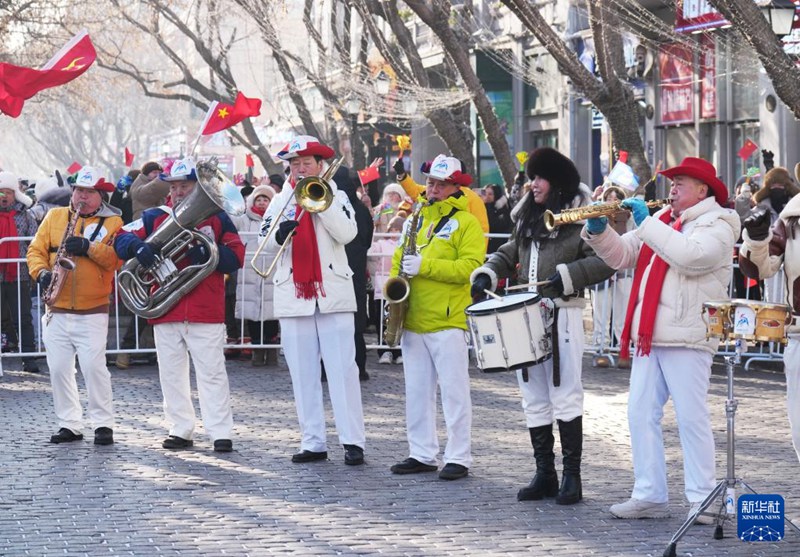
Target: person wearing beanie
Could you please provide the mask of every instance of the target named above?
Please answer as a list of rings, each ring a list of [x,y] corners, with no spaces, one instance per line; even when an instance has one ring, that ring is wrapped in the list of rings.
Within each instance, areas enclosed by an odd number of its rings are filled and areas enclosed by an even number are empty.
[[[153,161],[145,163],[142,167],[141,173],[133,182],[129,188],[129,196],[131,200],[132,216],[132,220],[138,220],[141,216],[143,211],[147,209],[160,206],[164,204],[170,188],[169,183],[159,178],[164,170],[163,166]]]
[[[581,224],[567,224],[549,232],[544,225],[543,213],[547,210],[558,213],[566,209],[590,204],[591,191],[581,183],[579,174],[573,162],[554,148],[540,148],[530,154],[526,163],[526,172],[532,187],[513,210],[517,216],[511,238],[472,274],[472,294],[477,300],[484,297],[484,290],[495,290],[499,279],[512,277],[518,267],[519,283],[530,283],[529,291],[541,294],[548,318],[544,324],[552,336],[553,358],[516,372],[523,400],[522,404],[534,453],[536,472],[530,483],[518,492],[517,499],[523,501],[555,497],[556,504],[575,504],[582,499],[581,467],[583,439],[582,419],[583,415],[582,361],[584,345],[583,324],[584,288],[609,278],[614,273],[580,237]],[[557,423],[563,459],[562,481],[559,487],[555,463],[553,421]],[[535,284],[545,280],[549,281],[540,287]]]
[[[269,182],[268,184],[274,189],[276,193],[280,193],[283,187],[283,185],[286,179],[285,175],[277,174],[270,174],[268,177]]]
[[[358,308],[345,246],[356,238],[358,231],[354,208],[347,194],[339,190],[334,179],[329,181],[334,199],[325,211],[310,214],[293,202],[295,187],[303,177],[322,176],[327,168],[326,160],[334,156],[334,150],[311,136],[301,135],[294,138],[276,155],[289,163],[290,173],[284,186],[266,211],[261,229],[262,239],[272,229],[266,244],[266,249],[277,251],[285,245],[271,280],[275,286],[274,304],[275,314],[280,322],[282,347],[291,376],[301,437],[300,450],[290,458],[295,464],[326,460],[328,456],[325,414],[320,361],[324,361],[328,388],[339,440],[344,450],[344,463],[351,466],[362,465],[364,461],[365,435],[360,383],[354,342],[355,328],[354,314]]]
[[[732,252],[740,232],[740,222],[735,210],[726,208],[729,188],[718,178],[714,165],[702,158],[686,157],[679,165],[659,172],[672,180],[668,204],[651,216],[644,200],[629,197],[621,204],[632,213],[636,229],[621,235],[609,225],[606,217],[588,218],[581,237],[614,269],[635,269],[620,347],[620,359],[630,359],[632,344],[635,349],[631,363],[628,415],[631,442],[634,482],[630,499],[610,506],[609,513],[620,519],[665,518],[670,515],[667,467],[662,430],[665,403],[672,396],[683,454],[684,474],[684,494],[690,505],[687,518],[702,524],[713,524],[713,517],[701,513],[701,505],[716,487],[714,439],[707,402],[713,357],[719,345],[719,339],[708,338],[703,316],[703,302],[727,299],[732,267]]]
[[[114,191],[114,185],[106,180],[96,167],[84,166],[75,176],[70,207],[54,208],[47,212],[28,250],[27,261],[30,274],[38,283],[41,295],[46,293],[53,280],[62,285],[60,290],[52,292],[42,324],[42,340],[46,347],[46,355],[59,431],[49,438],[52,443],[76,442],[83,439],[84,420],[76,379],[75,358],[77,354],[88,395],[88,418],[94,429],[94,443],[99,446],[112,444],[114,422],[111,381],[105,353],[108,330],[110,297],[116,270],[120,264],[112,244],[117,233],[123,225],[118,210],[104,202],[102,194]],[[75,263],[74,270],[66,272],[56,264],[56,254],[62,245],[66,255]],[[69,223],[76,218],[73,236],[64,238]]]
[[[23,263],[0,263],[0,296],[3,312],[3,332],[8,342],[3,351],[12,352],[18,349],[26,353],[32,353],[36,351],[31,311],[30,278],[27,265]],[[34,236],[38,227],[37,220],[30,214],[31,199],[20,190],[17,175],[3,170],[0,174],[0,238]],[[10,241],[0,243],[0,259],[26,258],[29,245],[28,241]],[[34,357],[23,357],[22,362],[22,371],[35,373],[40,370]]]

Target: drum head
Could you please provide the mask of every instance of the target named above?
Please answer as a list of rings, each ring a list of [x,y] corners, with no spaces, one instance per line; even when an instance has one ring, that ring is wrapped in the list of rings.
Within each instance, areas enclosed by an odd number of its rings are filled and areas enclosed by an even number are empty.
[[[541,296],[536,293],[529,293],[522,293],[506,295],[500,299],[491,298],[468,306],[465,310],[467,314],[477,316],[500,312],[504,312],[522,306],[536,304],[541,300]]]

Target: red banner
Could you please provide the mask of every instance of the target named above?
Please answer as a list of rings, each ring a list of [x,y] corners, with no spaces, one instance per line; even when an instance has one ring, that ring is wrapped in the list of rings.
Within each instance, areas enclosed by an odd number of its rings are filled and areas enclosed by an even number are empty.
[[[675,31],[685,33],[694,33],[706,29],[718,28],[729,24],[720,13],[713,9],[707,0],[677,0],[676,6]]]
[[[700,115],[701,119],[711,119],[717,117],[716,74],[716,64],[715,37],[709,34],[702,34],[700,41],[700,54],[699,73],[701,89],[700,110]]]
[[[690,122],[694,121],[692,84],[693,76],[693,54],[691,49],[681,44],[674,43],[661,46],[659,54],[659,64],[661,80],[660,93],[661,123],[670,125]]]

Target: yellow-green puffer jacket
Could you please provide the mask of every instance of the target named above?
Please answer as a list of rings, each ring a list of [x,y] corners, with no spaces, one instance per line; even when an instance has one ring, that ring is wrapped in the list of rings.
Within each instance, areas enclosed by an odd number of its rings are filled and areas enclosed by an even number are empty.
[[[467,199],[459,191],[456,195],[423,208],[417,235],[417,248],[422,257],[419,275],[410,279],[409,307],[404,328],[416,333],[429,333],[454,328],[467,329],[465,309],[471,303],[469,278],[472,271],[483,263],[485,256],[486,244],[481,227],[477,219],[467,211]],[[392,276],[397,276],[400,269],[404,240],[409,232],[411,217],[405,224],[400,244],[393,255]],[[435,234],[435,230],[442,219],[451,213],[454,209],[458,209]]]

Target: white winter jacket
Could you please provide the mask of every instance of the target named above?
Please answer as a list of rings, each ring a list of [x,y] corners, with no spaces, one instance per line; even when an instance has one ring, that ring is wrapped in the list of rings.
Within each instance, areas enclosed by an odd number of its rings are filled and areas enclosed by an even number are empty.
[[[720,342],[716,339],[706,339],[706,327],[702,318],[703,302],[728,300],[734,246],[740,231],[740,220],[735,210],[721,208],[711,196],[683,212],[682,219],[682,231],[677,231],[657,218],[672,208],[668,205],[652,217],[647,217],[637,229],[620,236],[609,226],[600,235],[590,235],[584,226],[582,236],[610,266],[617,269],[634,268],[643,242],[648,244],[669,266],[665,277],[657,310],[652,342],[653,346],[689,347],[715,353]],[[653,259],[645,271],[638,295],[631,334],[632,341],[637,338],[641,307]]]
[[[313,315],[318,305],[321,313],[356,312],[356,301],[352,281],[353,273],[348,264],[344,246],[357,235],[357,226],[354,215],[354,210],[346,194],[339,191],[335,183],[331,179],[330,183],[334,193],[334,200],[328,209],[317,214],[304,213],[301,218],[313,218],[321,264],[323,287],[326,295],[317,299],[305,300],[296,296],[294,282],[292,276],[292,261],[293,241],[286,248],[280,258],[272,279],[274,286],[274,312],[276,318],[307,316]],[[264,235],[281,209],[294,194],[294,189],[287,180],[282,190],[272,201],[265,214],[260,233]],[[292,200],[280,220],[294,219],[298,208]],[[267,248],[272,251],[277,251],[281,246],[277,244],[274,233],[268,243]]]

